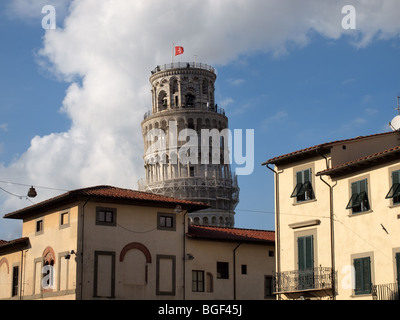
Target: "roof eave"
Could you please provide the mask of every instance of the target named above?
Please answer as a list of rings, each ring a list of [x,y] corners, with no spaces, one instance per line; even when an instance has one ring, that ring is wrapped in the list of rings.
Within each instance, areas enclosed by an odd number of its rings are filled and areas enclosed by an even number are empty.
[[[72,193],[67,193],[51,201],[41,203],[25,208],[4,215],[4,218],[9,219],[22,219],[51,210],[56,209],[62,206],[81,201],[88,201],[108,203],[128,204],[142,206],[151,206],[163,208],[174,208],[178,205],[190,213],[196,211],[209,208],[211,206],[204,204],[188,203],[184,203],[177,201],[166,202],[154,200],[140,199],[127,199],[115,197],[84,195],[76,195]]]
[[[223,238],[208,236],[195,235],[190,233],[186,233],[186,236],[191,239],[198,240],[211,241],[237,243],[242,243],[263,244],[273,244],[276,242],[273,240],[253,239],[247,238],[249,239],[235,239]]]
[[[330,152],[331,148],[330,146],[328,147],[320,147],[310,150],[306,150],[298,152],[294,154],[290,154],[282,157],[279,157],[273,158],[261,164],[261,165],[265,165],[265,166],[269,164],[280,165],[290,164],[291,163],[296,162],[317,156],[322,155],[324,155]]]
[[[367,169],[383,163],[398,159],[398,154],[400,154],[400,150],[392,151],[394,152],[378,155],[380,156],[373,157],[346,165],[335,168],[324,170],[316,173],[316,177],[317,176],[327,175],[333,178],[346,175],[355,171]]]

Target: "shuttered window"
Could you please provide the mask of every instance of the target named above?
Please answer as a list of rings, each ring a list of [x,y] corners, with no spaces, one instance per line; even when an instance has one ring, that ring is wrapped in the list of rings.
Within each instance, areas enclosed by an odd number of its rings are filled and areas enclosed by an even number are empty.
[[[311,235],[311,236],[298,237],[298,269],[299,271],[312,269],[313,267],[313,236]]]
[[[370,294],[371,292],[371,264],[370,257],[366,257],[364,258],[354,259],[355,277],[355,293],[356,295],[365,294]]]
[[[313,236],[311,235],[309,236],[299,237],[297,241],[298,243],[298,288],[302,290],[314,288],[314,271],[313,242]]]
[[[315,198],[311,182],[311,169],[307,169],[305,170],[296,172],[296,184],[294,189],[291,195],[292,198],[296,198],[296,201],[299,202],[304,201],[311,200]]]
[[[400,204],[400,170],[392,172],[392,185],[387,195],[386,194],[386,199],[393,199],[393,204]]]
[[[365,179],[353,183],[351,184],[351,188],[352,194],[347,206],[346,209],[351,209],[353,214],[354,213],[368,211],[370,208],[368,197],[368,188],[367,179]]]

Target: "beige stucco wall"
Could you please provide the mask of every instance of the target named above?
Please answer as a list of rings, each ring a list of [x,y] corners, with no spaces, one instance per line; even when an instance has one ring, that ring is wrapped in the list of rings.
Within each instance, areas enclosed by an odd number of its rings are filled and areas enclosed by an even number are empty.
[[[76,277],[76,268],[75,255],[70,259],[65,259],[65,255],[72,250],[77,250],[77,235],[78,205],[72,205],[59,210],[46,212],[27,218],[23,221],[22,232],[22,237],[29,237],[29,247],[17,252],[0,256],[0,259],[6,258],[10,267],[8,284],[12,275],[12,265],[18,265],[20,274],[19,281],[19,295],[13,299],[19,299],[22,294],[22,299],[75,299]],[[52,269],[54,274],[53,288],[49,290],[43,290],[42,285],[43,258],[45,254],[49,254],[48,258],[54,260],[54,268]],[[11,291],[8,289],[0,288],[0,298],[11,298]],[[68,213],[68,224],[60,225],[60,214]],[[43,232],[36,232],[36,224],[38,220],[43,220]],[[4,277],[4,271],[0,269],[0,277]],[[1,268],[3,269],[6,264],[2,264]]]
[[[184,233],[183,218],[183,213],[175,214],[176,220],[175,231],[157,230],[157,212],[174,214],[174,210],[161,208],[111,204],[107,203],[95,203],[89,202],[84,209],[84,240],[83,257],[84,261],[83,288],[83,299],[93,299],[95,276],[94,272],[95,252],[106,252],[115,254],[115,277],[114,281],[115,285],[115,299],[182,299],[183,295],[182,289],[183,285],[183,237]],[[96,207],[117,208],[117,226],[96,225]],[[131,243],[139,243],[147,248],[151,256],[151,262],[147,262],[143,253],[138,249],[129,250],[121,263],[120,258],[121,252],[124,247]],[[97,283],[99,294],[108,290],[98,278]],[[166,293],[157,295],[157,276],[160,280],[159,289],[163,292],[171,292],[175,289],[175,294]],[[100,254],[100,259],[104,259],[104,264],[111,264],[107,257]],[[147,284],[144,278],[147,267]],[[134,277],[132,273],[138,273],[141,275]],[[108,270],[105,276],[108,283]],[[173,274],[176,282],[172,283]],[[157,273],[157,263],[159,267]]]
[[[0,255],[0,299],[9,299],[12,295],[13,267],[18,267],[20,273],[21,265],[21,252],[17,251],[9,254]],[[20,293],[18,289],[18,295],[12,298],[18,300]]]
[[[78,210],[79,206],[78,204],[62,208],[55,211],[46,212],[40,215],[25,219],[23,225],[23,237],[29,237],[30,241],[30,248],[24,251],[24,274],[23,293],[24,299],[39,299],[43,298],[58,299],[74,299],[76,286],[76,256],[72,255],[70,259],[65,259],[65,255],[72,250],[77,251]],[[54,289],[50,291],[43,291],[41,288],[41,270],[43,266],[43,256],[47,252],[52,252],[49,254],[54,255],[54,272],[55,274]],[[60,223],[60,215],[65,213],[69,215],[67,224],[62,226]],[[36,222],[41,219],[43,220],[43,232],[39,233],[36,232]]]
[[[239,243],[196,240],[187,238],[188,224],[188,216],[185,212],[177,213],[173,209],[109,203],[98,203],[89,201],[76,203],[53,211],[49,211],[24,219],[22,237],[29,237],[30,246],[22,251],[1,255],[0,259],[7,259],[7,263],[3,262],[0,266],[0,278],[2,285],[0,289],[0,298],[9,299],[11,294],[12,265],[21,265],[20,290],[23,299],[123,299],[233,299],[233,250]],[[269,251],[274,251],[274,245],[249,244],[243,243],[236,249],[236,275],[237,299],[264,299],[264,275],[272,276],[274,268],[274,257],[269,255]],[[195,268],[200,268],[213,275],[213,293],[192,293],[192,272]],[[116,210],[116,224],[104,226],[96,222],[96,211],[98,207]],[[43,290],[43,265],[45,260],[54,262],[54,287],[50,290]],[[158,214],[166,214],[175,218],[173,230],[163,230],[158,227]],[[229,279],[216,279],[216,261],[228,262],[230,266]],[[64,213],[69,213],[68,225],[60,226],[60,215]],[[195,260],[184,260],[184,245],[187,253],[195,255]],[[43,231],[36,232],[37,220],[43,220]],[[247,264],[247,275],[241,275],[241,264]],[[72,251],[76,252],[66,259],[66,255]],[[83,274],[81,261],[83,256]]]
[[[297,262],[297,237],[309,234],[315,234],[314,238],[315,242],[314,249],[314,267],[330,267],[330,249],[329,188],[321,181],[319,177],[314,177],[316,172],[324,170],[326,166],[325,158],[318,157],[295,163],[291,166],[282,166],[277,168],[279,173],[279,218],[280,224],[275,230],[279,229],[280,235],[280,248],[281,272],[289,271],[298,269]],[[312,184],[315,195],[315,199],[302,202],[296,202],[296,199],[290,197],[296,185],[295,172],[311,168],[312,172]],[[298,228],[291,227],[292,224],[299,224],[312,220],[319,220],[321,224]]]
[[[371,295],[361,296],[354,296],[352,288],[348,288],[349,271],[347,266],[352,266],[354,258],[371,256],[371,280],[373,284],[385,284],[397,282],[395,253],[400,251],[400,234],[398,230],[400,206],[392,206],[392,199],[384,199],[392,184],[391,179],[391,171],[400,170],[400,161],[395,161],[366,170],[338,178],[334,193],[335,205],[335,247],[338,275],[339,292],[338,299],[346,299],[350,298],[361,299],[371,299]],[[364,178],[368,178],[368,192],[370,207],[369,211],[355,214],[345,209],[350,198],[350,183]],[[383,225],[388,232],[384,232]]]
[[[198,299],[203,300],[215,299],[228,300],[234,299],[234,250],[236,247],[236,299],[248,299],[257,300],[264,299],[264,276],[272,276],[275,266],[275,259],[273,255],[269,257],[269,251],[274,251],[274,245],[243,243],[238,247],[239,242],[223,242],[192,239],[188,239],[187,244],[187,252],[194,256],[194,260],[188,260],[186,264],[186,281],[187,291],[186,298],[194,300]],[[212,292],[210,292],[210,286],[207,279],[205,283],[205,288],[204,292],[192,292],[192,270],[203,270],[206,278],[207,274],[211,274],[212,280]],[[229,279],[217,279],[217,262],[229,262]],[[247,265],[247,274],[241,274],[241,265]]]
[[[383,284],[396,282],[396,267],[395,254],[400,251],[400,237],[397,226],[399,222],[400,206],[392,206],[392,201],[385,198],[391,186],[391,171],[400,169],[400,161],[393,161],[331,180],[329,176],[322,176],[330,185],[334,185],[333,192],[335,269],[338,275],[336,299],[372,299],[371,294],[365,295],[354,295],[352,280],[355,275],[351,273],[354,259],[367,256],[371,256],[371,280],[373,284]],[[331,267],[331,252],[329,208],[329,188],[317,177],[313,177],[313,187],[316,199],[298,204],[290,196],[295,186],[294,179],[296,171],[305,167],[313,168],[313,176],[317,172],[326,169],[326,162],[321,156],[284,166],[276,167],[279,172],[279,223],[276,227],[280,232],[280,257],[281,271],[298,270],[297,261],[297,245],[296,240],[298,236],[314,235],[314,267]],[[368,178],[368,193],[371,210],[357,214],[353,214],[346,208],[351,196],[351,183],[365,178]],[[320,220],[320,224],[293,229],[293,224],[310,221],[315,219]],[[340,152],[352,151],[348,149],[344,150],[340,145]],[[383,230],[381,224],[387,229],[388,233]]]

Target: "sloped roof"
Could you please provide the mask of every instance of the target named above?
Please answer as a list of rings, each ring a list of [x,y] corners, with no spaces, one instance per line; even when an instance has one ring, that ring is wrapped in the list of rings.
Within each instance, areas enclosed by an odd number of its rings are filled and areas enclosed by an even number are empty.
[[[271,243],[271,244],[275,242],[275,231],[260,230],[250,229],[234,228],[220,227],[206,226],[190,225],[187,235],[190,238],[197,239],[210,240],[227,241],[244,242],[267,243]]]
[[[321,171],[316,174],[317,176],[321,175],[325,175],[336,176],[341,174],[345,174],[358,168],[363,167],[373,166],[382,161],[389,161],[393,159],[399,159],[400,151],[400,146],[395,146],[395,147],[379,152],[351,161],[338,165],[332,168]]]
[[[6,214],[4,218],[22,219],[24,217],[28,215],[37,213],[44,210],[53,208],[60,205],[77,201],[86,201],[84,200],[110,202],[132,204],[136,205],[165,207],[172,208],[178,205],[181,205],[183,209],[187,210],[190,212],[208,208],[209,206],[202,203],[165,196],[150,193],[104,185],[91,187],[69,191],[63,194],[28,207]]]
[[[388,132],[381,133],[370,135],[364,136],[360,136],[353,138],[341,140],[338,140],[320,144],[310,147],[302,149],[286,154],[275,157],[268,160],[261,165],[273,164],[277,164],[288,163],[311,157],[320,154],[324,154],[329,152],[333,145],[341,143],[345,143],[364,139],[386,135],[397,134],[399,133],[395,131],[390,131]]]
[[[24,238],[20,238],[8,241],[2,240],[0,240],[0,253],[11,252],[19,250],[24,247],[28,246],[29,242],[29,238],[27,237],[22,237]]]

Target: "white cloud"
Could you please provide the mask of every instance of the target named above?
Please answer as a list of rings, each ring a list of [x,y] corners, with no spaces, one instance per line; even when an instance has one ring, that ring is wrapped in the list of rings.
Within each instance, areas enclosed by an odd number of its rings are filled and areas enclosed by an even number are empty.
[[[342,81],[342,85],[345,85],[355,82],[356,80],[352,78],[347,78],[349,79],[346,79]]]
[[[283,121],[285,119],[288,117],[288,113],[285,111],[277,111],[277,112],[265,119],[262,123],[266,128],[268,125]]]
[[[0,130],[4,132],[7,132],[8,130],[8,124],[7,123],[4,123],[0,124]]]
[[[47,5],[51,5],[55,7],[56,11],[56,15],[61,21],[67,15],[69,6],[74,0],[10,0],[6,7],[7,13],[10,18],[17,18],[25,20],[25,21],[30,23],[35,20],[40,27],[41,23],[41,19],[46,15],[42,13],[42,8]]]
[[[79,79],[78,83],[71,83],[64,100],[62,110],[71,120],[71,126],[67,132],[57,133],[34,137],[29,148],[9,166],[0,166],[0,176],[11,181],[30,181],[39,185],[72,188],[97,184],[112,184],[125,187],[137,188],[136,180],[143,176],[143,146],[140,125],[144,113],[151,108],[150,86],[148,80],[151,71],[156,65],[170,62],[172,42],[185,46],[185,54],[178,59],[191,61],[196,54],[199,60],[216,66],[229,63],[254,52],[267,52],[275,55],[286,54],[292,46],[304,46],[308,44],[312,30],[330,39],[337,39],[343,35],[350,34],[350,39],[360,46],[366,46],[374,37],[385,38],[399,35],[399,22],[400,2],[396,0],[369,1],[365,0],[356,1],[357,17],[357,36],[341,28],[341,8],[349,1],[311,0],[293,1],[271,0],[204,0],[198,1],[176,0],[165,3],[153,0],[128,0],[124,1],[106,0],[47,1],[43,0],[13,0],[9,6],[9,15],[23,19],[40,20],[42,5],[55,4],[58,16],[66,15],[63,26],[46,32],[42,49],[39,53],[42,59],[41,63],[58,76],[68,81]],[[6,212],[25,205],[19,199],[7,198],[2,206],[2,211]],[[282,111],[267,119],[266,123],[283,119],[288,115]],[[42,200],[50,195],[43,190],[35,201]]]
[[[231,79],[227,79],[226,81],[229,85],[234,86],[239,86],[245,82],[245,80],[240,78],[236,79],[230,78]]]

